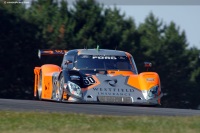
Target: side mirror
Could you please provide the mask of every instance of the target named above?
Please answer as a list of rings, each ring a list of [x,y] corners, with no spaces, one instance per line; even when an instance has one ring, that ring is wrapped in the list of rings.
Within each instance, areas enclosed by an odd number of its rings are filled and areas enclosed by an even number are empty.
[[[144,62],[145,67],[148,72],[148,70],[151,66],[152,68],[152,63],[150,62]]]

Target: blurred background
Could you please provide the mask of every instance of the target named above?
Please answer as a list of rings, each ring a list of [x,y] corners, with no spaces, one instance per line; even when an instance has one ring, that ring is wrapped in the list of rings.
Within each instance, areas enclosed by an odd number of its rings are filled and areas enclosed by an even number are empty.
[[[33,89],[34,75],[33,70],[35,66],[40,66],[41,63],[37,55],[38,49],[65,49],[67,50],[79,48],[95,48],[98,44],[100,48],[109,49],[114,49],[126,51],[132,54],[135,60],[139,72],[145,71],[143,62],[148,61],[152,62],[153,66],[150,70],[157,72],[160,77],[163,91],[165,95],[162,99],[162,107],[196,109],[200,109],[200,53],[198,41],[193,41],[190,33],[174,21],[172,21],[166,16],[160,16],[158,8],[156,12],[152,9],[144,10],[150,8],[144,6],[142,11],[144,11],[142,19],[139,20],[138,14],[142,15],[137,6],[119,5],[109,5],[93,0],[79,0],[75,1],[59,0],[49,0],[15,1],[1,0],[0,3],[0,76],[0,98],[25,99],[33,99]],[[188,20],[186,24],[189,28],[198,29],[199,27]],[[176,10],[169,10],[171,16],[175,15]],[[187,14],[192,16],[192,13]]]

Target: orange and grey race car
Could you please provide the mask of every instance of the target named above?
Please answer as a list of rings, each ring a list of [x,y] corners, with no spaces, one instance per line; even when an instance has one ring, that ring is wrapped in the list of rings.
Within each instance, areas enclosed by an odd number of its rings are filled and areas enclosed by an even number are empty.
[[[75,102],[90,102],[105,103],[128,104],[155,105],[161,104],[161,96],[162,98],[160,78],[158,74],[154,72],[146,72],[138,73],[134,60],[131,54],[127,52],[117,50],[97,49],[77,49],[73,50],[39,50],[39,57],[43,59],[43,55],[45,56],[54,57],[51,55],[63,57],[61,62],[60,60],[60,65],[52,64],[45,64],[40,67],[35,67],[34,72],[35,76],[34,89],[34,96],[39,99],[62,101]],[[145,67],[151,67],[151,63],[145,61]]]

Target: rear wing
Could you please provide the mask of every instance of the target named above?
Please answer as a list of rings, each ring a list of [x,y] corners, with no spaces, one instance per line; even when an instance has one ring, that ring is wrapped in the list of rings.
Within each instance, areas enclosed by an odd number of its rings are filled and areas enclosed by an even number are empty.
[[[66,50],[49,50],[51,49],[40,50],[39,48],[38,52],[38,56],[40,59],[42,55],[56,56],[62,56],[68,51]]]

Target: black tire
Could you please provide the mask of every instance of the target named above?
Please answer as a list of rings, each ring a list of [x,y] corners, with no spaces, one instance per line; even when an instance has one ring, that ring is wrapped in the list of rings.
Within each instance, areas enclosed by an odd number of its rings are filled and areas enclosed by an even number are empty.
[[[42,71],[40,71],[40,74],[39,79],[37,92],[36,96],[38,100],[42,100]]]
[[[64,78],[63,74],[61,74],[59,79],[59,83],[58,87],[56,91],[56,100],[60,102],[64,101],[63,100],[63,96],[64,86]]]
[[[35,100],[39,100],[38,94],[38,90],[36,90],[36,97],[35,95],[33,99]],[[37,89],[38,89],[38,88],[37,87]]]

